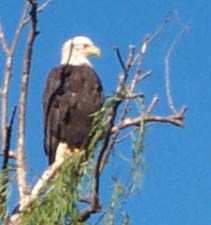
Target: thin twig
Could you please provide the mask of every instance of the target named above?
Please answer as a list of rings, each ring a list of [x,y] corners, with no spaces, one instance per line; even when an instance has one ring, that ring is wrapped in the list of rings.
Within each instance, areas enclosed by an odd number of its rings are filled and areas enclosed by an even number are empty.
[[[171,109],[172,113],[177,114],[177,111],[174,105],[173,99],[171,94],[170,81],[170,59],[172,55],[172,53],[176,45],[186,30],[186,28],[184,27],[175,38],[172,42],[170,46],[164,59],[165,67],[165,78],[166,92],[168,104],[170,109]]]
[[[37,14],[42,12],[52,1],[53,0],[49,0],[45,2],[41,5],[41,6],[37,8]],[[30,19],[30,17],[26,17],[23,22],[26,24],[26,23],[30,22],[31,17]],[[28,0],[28,4],[30,1]]]
[[[137,82],[138,82],[145,80],[147,78],[152,75],[152,71],[150,70],[142,74],[138,77]]]
[[[26,18],[27,17],[30,5],[27,1],[24,7],[23,12],[21,17],[17,28],[16,31],[12,44],[11,49],[11,51],[12,57],[14,53],[21,35],[22,31],[24,27],[29,21],[27,23]]]
[[[16,105],[13,110],[10,122],[6,130],[6,143],[5,148],[3,154],[3,159],[2,166],[1,171],[2,169],[3,174],[0,180],[0,188],[1,186],[0,198],[1,204],[2,202],[1,210],[3,214],[3,218],[7,217],[6,216],[7,208],[7,195],[5,194],[7,190],[9,182],[9,169],[8,165],[9,161],[9,156],[10,150],[9,152],[10,146],[12,129],[15,115],[17,106],[16,108]]]
[[[0,23],[0,42],[2,46],[4,52],[7,57],[9,53],[9,51],[8,45],[4,34],[3,28],[1,22]]]
[[[147,114],[151,114],[155,107],[155,106],[157,103],[159,99],[158,96],[154,96],[151,102],[146,111]]]
[[[8,153],[8,158],[16,160],[17,156],[16,157],[16,152],[12,150],[9,150]],[[4,154],[1,153],[0,156],[3,157],[4,157]]]
[[[118,60],[125,74],[126,73],[127,73],[125,65],[123,59],[121,55],[120,50],[118,47],[113,47],[114,51],[115,50],[117,57]]]
[[[11,136],[14,120],[16,112],[17,107],[16,105],[13,109],[13,110],[10,122],[8,126],[7,127],[6,139],[6,143],[5,148],[3,153],[4,153],[2,166],[2,170],[6,169],[7,167],[10,155],[9,154],[11,140]]]
[[[126,134],[119,139],[115,140],[115,143],[120,143],[126,140],[130,137],[136,132],[138,128],[136,127],[132,129]]]
[[[135,46],[131,45],[129,47],[129,54],[128,59],[125,66],[127,70],[128,72],[132,66],[134,62],[135,54]]]
[[[116,101],[110,113],[110,122],[108,126],[107,134],[107,138],[105,138],[105,140],[97,161],[96,172],[98,175],[100,174],[103,168],[106,161],[107,161],[107,157],[115,142],[114,138],[115,140],[120,132],[116,132],[116,133],[112,138],[112,140],[109,144],[110,134],[112,133],[110,133],[114,123],[115,117],[116,119],[117,110],[123,99],[122,100]],[[124,74],[122,75],[118,85],[117,88],[116,92],[121,94],[121,93],[125,86],[125,84],[127,80],[131,66],[133,62],[134,56],[134,48],[130,48],[129,56],[127,61],[126,66],[124,63],[122,59],[122,57],[118,48],[116,48],[117,57],[124,71]],[[122,117],[123,119],[124,115],[122,115]],[[126,111],[125,114],[127,113]]]
[[[164,28],[168,22],[168,16],[162,23],[158,29],[151,35],[147,35],[145,38],[143,43],[136,58],[138,60],[137,65],[136,75],[135,75],[133,80],[131,82],[130,86],[135,86],[135,85],[140,78],[140,77],[142,73],[142,69],[143,59],[147,51],[149,44],[161,34]]]
[[[9,158],[16,160],[17,159],[17,155],[16,152],[15,152],[11,150],[9,150],[8,155]]]
[[[42,5],[38,7],[37,12],[37,13],[41,13],[52,1],[53,0],[47,0],[47,1],[42,4]]]

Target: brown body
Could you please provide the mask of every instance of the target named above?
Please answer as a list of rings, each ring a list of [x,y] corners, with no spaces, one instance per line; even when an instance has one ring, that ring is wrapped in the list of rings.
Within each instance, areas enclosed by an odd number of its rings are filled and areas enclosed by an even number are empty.
[[[66,143],[70,149],[79,148],[86,141],[92,121],[92,117],[90,115],[100,109],[104,100],[102,87],[99,79],[96,73],[90,66],[84,65],[77,66],[69,65],[62,65],[50,71],[47,81],[46,87],[43,98],[44,114],[44,148],[49,160],[49,164],[54,163],[57,147],[60,142]]]

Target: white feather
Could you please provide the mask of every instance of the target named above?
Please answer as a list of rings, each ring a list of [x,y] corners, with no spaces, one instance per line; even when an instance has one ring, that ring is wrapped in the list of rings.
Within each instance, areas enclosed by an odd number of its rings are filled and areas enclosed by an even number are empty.
[[[78,36],[71,39],[70,39],[63,44],[61,55],[61,64],[77,65],[81,65],[85,64],[90,66],[91,68],[92,66],[88,58],[88,56],[84,50],[84,46],[88,45],[89,46],[93,46],[93,42],[87,37],[83,36]]]

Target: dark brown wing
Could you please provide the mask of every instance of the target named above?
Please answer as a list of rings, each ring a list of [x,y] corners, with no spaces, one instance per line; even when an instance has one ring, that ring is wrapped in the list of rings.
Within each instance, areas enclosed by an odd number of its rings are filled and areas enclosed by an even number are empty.
[[[58,127],[59,125],[60,110],[59,109],[59,98],[62,86],[61,74],[63,73],[63,67],[59,67],[51,70],[49,74],[47,79],[46,86],[43,97],[44,122],[44,149],[46,154],[49,158],[50,163],[55,156],[55,154],[56,148],[58,144],[58,140],[57,136],[58,136],[55,132],[55,128],[53,127]]]

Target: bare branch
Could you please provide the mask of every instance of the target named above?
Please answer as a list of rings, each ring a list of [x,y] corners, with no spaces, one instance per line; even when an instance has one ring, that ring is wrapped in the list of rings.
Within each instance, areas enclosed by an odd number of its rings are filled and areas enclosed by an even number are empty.
[[[16,160],[17,156],[16,158],[16,152],[12,150],[9,150],[8,153],[8,158]],[[1,153],[0,156],[2,157],[5,155]]]
[[[4,175],[1,177],[0,182],[1,191],[0,192],[0,202],[5,204],[2,204],[1,209],[2,213],[4,214],[3,217],[4,218],[6,217],[7,207],[7,198],[5,194],[7,190],[9,181],[9,173],[8,166],[9,158],[9,153],[11,138],[12,129],[15,115],[16,111],[16,105],[13,110],[11,118],[10,123],[6,128],[6,143],[5,148],[3,154],[3,158],[2,167],[1,169]]]
[[[151,114],[155,106],[159,99],[158,96],[154,96],[147,110],[146,111],[147,114]]]
[[[150,70],[140,75],[137,81],[138,82],[145,80],[147,78],[152,75],[152,71]]]
[[[7,135],[7,123],[8,105],[8,93],[9,87],[12,71],[12,59],[11,54],[8,54],[6,61],[6,67],[4,77],[3,87],[1,93],[2,97],[1,102],[2,107],[1,116],[1,122],[2,140],[2,152],[4,152],[5,147],[6,149]]]
[[[96,213],[101,210],[102,206],[101,205],[97,205],[97,206],[96,208],[90,207],[82,211],[80,215],[79,222],[83,222],[87,220],[90,216],[91,214]]]
[[[25,196],[29,195],[29,192],[26,180],[26,173],[25,156],[24,152],[25,136],[25,123],[26,109],[26,105],[28,89],[29,75],[30,71],[32,54],[34,41],[37,34],[36,26],[37,24],[37,4],[34,0],[32,4],[31,2],[31,10],[30,14],[31,18],[31,27],[28,40],[27,45],[26,53],[24,61],[24,68],[22,78],[22,84],[20,97],[19,110],[18,134],[17,151],[17,177],[18,189],[20,197],[20,208],[25,205],[25,200],[28,198]]]
[[[23,12],[21,17],[17,28],[16,31],[12,44],[11,49],[10,51],[12,56],[14,55],[18,42],[20,38],[20,36],[24,27],[29,21],[26,21],[26,17],[27,17],[30,5],[28,2],[26,2],[24,7]]]
[[[53,0],[47,0],[47,1],[43,3],[40,7],[37,8],[37,14],[42,12],[52,1]],[[30,21],[30,17],[26,17],[23,22],[26,24],[27,23]],[[28,5],[30,1],[28,0],[27,4],[28,2]]]
[[[0,23],[0,42],[2,45],[3,50],[6,56],[8,56],[9,52],[9,50],[7,42],[4,35],[3,28],[1,22]]]
[[[8,154],[9,158],[16,160],[17,158],[16,152],[15,152],[11,150],[9,150]]]
[[[136,127],[132,129],[126,134],[119,139],[115,140],[116,143],[120,143],[126,140],[130,137],[136,132],[138,128]]]
[[[9,156],[10,158],[9,154],[11,138],[12,129],[15,116],[17,107],[15,106],[12,113],[11,119],[9,124],[6,128],[6,143],[5,148],[3,154],[4,154],[3,157],[2,170],[6,169],[8,164]]]
[[[124,72],[125,74],[126,72],[126,68],[123,60],[121,55],[120,50],[118,47],[113,47],[114,51],[115,50],[118,60],[119,61],[122,68]]]
[[[38,197],[41,192],[46,186],[49,182],[55,175],[58,172],[62,165],[64,161],[64,160],[67,156],[65,153],[67,148],[67,145],[62,143],[61,142],[58,146],[56,151],[59,156],[57,156],[57,158],[54,163],[47,168],[39,179],[34,186],[30,194],[26,197],[25,198],[24,204],[20,205],[20,204],[16,207],[9,220],[10,221],[9,225],[13,225],[13,224],[17,225],[20,224],[21,220],[21,216],[23,211]],[[70,159],[71,157],[71,155],[69,155]]]
[[[185,107],[183,107],[180,112],[175,115],[169,116],[164,117],[159,115],[153,115],[145,114],[135,118],[127,118],[120,124],[113,126],[112,131],[112,133],[115,133],[117,131],[115,130],[124,129],[131,126],[139,126],[141,120],[144,120],[145,123],[152,122],[168,123],[174,125],[182,127],[184,124],[184,117],[187,110],[187,108]]]
[[[37,13],[41,13],[52,1],[53,0],[47,0],[47,1],[43,3],[39,8],[38,6]]]
[[[170,59],[173,51],[176,45],[186,30],[186,27],[183,27],[183,28],[180,32],[175,38],[172,42],[170,46],[164,59],[165,67],[165,78],[166,92],[168,104],[170,109],[171,109],[172,113],[177,114],[177,111],[174,105],[173,100],[171,93],[170,82]]]
[[[129,47],[129,54],[128,59],[126,63],[126,66],[125,66],[127,69],[129,71],[134,62],[135,54],[135,46],[131,45]]]
[[[7,125],[8,104],[8,94],[10,82],[12,74],[12,70],[13,60],[14,55],[17,45],[20,35],[24,26],[25,25],[24,20],[28,11],[28,3],[26,3],[17,29],[13,40],[11,49],[9,49],[4,38],[2,28],[0,23],[0,34],[2,42],[2,44],[6,52],[6,65],[4,77],[4,81],[2,90],[1,95],[2,93],[2,108],[1,121],[2,139],[2,151],[4,151],[6,145],[7,133],[6,129]]]
[[[59,169],[60,169],[63,162],[62,160],[58,160],[56,161],[50,166],[49,167],[42,175],[39,180],[38,180],[31,193],[31,200],[29,201],[33,201],[38,195],[41,191],[46,185],[50,180],[51,179],[52,179]]]
[[[143,59],[143,58],[147,51],[149,44],[157,38],[162,32],[168,23],[169,23],[170,19],[170,18],[174,12],[172,11],[170,11],[166,17],[156,31],[151,35],[147,35],[144,39],[144,41],[140,49],[138,54],[136,55],[135,60],[135,61],[138,60],[137,69],[136,80],[140,76],[142,67]]]

